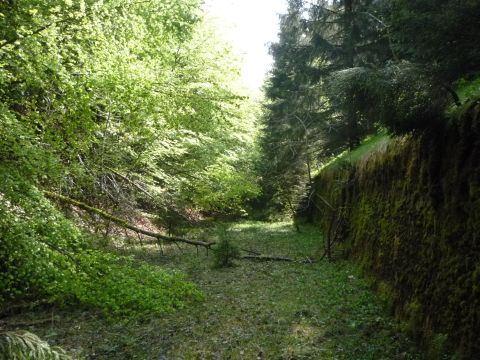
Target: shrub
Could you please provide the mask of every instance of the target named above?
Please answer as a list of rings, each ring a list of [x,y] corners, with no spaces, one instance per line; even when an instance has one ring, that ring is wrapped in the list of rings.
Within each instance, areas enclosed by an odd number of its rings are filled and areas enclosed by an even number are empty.
[[[165,270],[106,252],[94,249],[88,236],[56,210],[36,187],[9,172],[2,172],[0,167],[0,307],[19,300],[54,303],[63,305],[78,304],[96,308],[107,314],[135,316],[167,312],[183,306],[186,301],[201,298],[201,294],[178,273]]]

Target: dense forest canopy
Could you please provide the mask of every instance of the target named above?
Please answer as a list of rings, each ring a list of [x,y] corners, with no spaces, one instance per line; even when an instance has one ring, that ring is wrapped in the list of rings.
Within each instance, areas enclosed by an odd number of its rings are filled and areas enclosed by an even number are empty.
[[[473,79],[477,75],[480,54],[478,44],[480,2],[451,0],[379,1],[365,0],[313,1],[290,0],[287,14],[281,17],[280,40],[270,48],[275,61],[270,77],[265,84],[266,106],[267,110],[264,119],[266,129],[263,141],[264,171],[270,179],[263,183],[263,199],[277,209],[294,208],[299,204],[295,199],[304,194],[313,174],[332,157],[347,149],[355,149],[365,137],[382,131],[397,134],[445,125],[444,112],[447,104],[460,102],[454,90],[460,82]]]
[[[201,20],[197,1],[151,2],[147,5],[136,2],[43,2],[20,1],[2,4],[2,25],[4,41],[2,49],[3,114],[26,132],[25,140],[46,156],[37,155],[40,162],[58,163],[57,171],[40,171],[49,177],[48,182],[65,193],[98,196],[115,203],[121,198],[136,195],[117,185],[111,169],[134,178],[166,201],[205,208],[238,211],[241,206],[238,200],[256,192],[256,183],[235,175],[234,167],[241,168],[243,173],[248,173],[250,149],[254,144],[254,109],[232,85],[236,76],[236,62],[229,53],[228,47],[216,40],[212,30]],[[212,200],[204,192],[214,182],[218,199]],[[235,180],[236,187],[217,182],[217,178]]]
[[[1,286],[0,303],[13,299],[38,298],[63,301],[74,296],[80,301],[102,303],[101,299],[93,300],[92,289],[75,290],[74,282],[89,276],[87,263],[103,265],[102,257],[115,268],[116,260],[105,253],[94,252],[89,231],[97,229],[102,220],[82,213],[81,229],[57,211],[44,194],[46,190],[80,200],[126,219],[135,218],[136,208],[155,214],[159,225],[172,231],[173,223],[207,214],[242,214],[246,210],[246,200],[258,195],[259,189],[254,167],[258,154],[256,116],[259,108],[238,85],[238,61],[225,43],[221,42],[204,19],[197,0],[153,1],[144,2],[132,0],[42,1],[19,0],[0,2],[0,146]],[[109,308],[118,306],[107,301],[102,305]],[[80,215],[69,212],[73,220]]]

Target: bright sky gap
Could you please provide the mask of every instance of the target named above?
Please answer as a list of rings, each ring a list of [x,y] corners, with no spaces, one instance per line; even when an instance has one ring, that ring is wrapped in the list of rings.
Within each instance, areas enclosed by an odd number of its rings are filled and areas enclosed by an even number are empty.
[[[279,15],[285,13],[287,8],[286,0],[205,0],[204,8],[207,14],[217,21],[220,35],[231,44],[235,53],[243,58],[242,79],[246,87],[255,92],[259,92],[265,78],[266,73],[270,70],[273,61],[268,52],[268,44],[278,40],[279,24]]]

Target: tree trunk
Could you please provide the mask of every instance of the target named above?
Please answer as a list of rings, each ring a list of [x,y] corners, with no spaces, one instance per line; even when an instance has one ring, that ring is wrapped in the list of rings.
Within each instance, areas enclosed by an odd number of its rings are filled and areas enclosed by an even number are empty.
[[[176,237],[172,237],[142,229],[130,224],[126,221],[122,219],[116,217],[97,208],[95,208],[84,203],[64,196],[53,192],[48,191],[44,191],[44,194],[52,199],[66,203],[77,207],[89,212],[94,213],[122,227],[145,235],[151,237],[171,242],[178,243],[186,243],[191,245],[200,246],[204,247],[208,249],[212,247],[216,242],[206,242],[194,240],[185,239]]]
[[[346,68],[350,68],[354,67],[355,48],[354,5],[354,0],[344,0],[344,31],[343,48],[345,56],[344,63]],[[357,116],[353,108],[352,108],[350,99],[347,99],[347,107],[345,112],[346,122],[347,124],[348,140],[349,149],[351,150],[355,148],[359,145],[358,126]],[[354,96],[351,93],[350,96]]]

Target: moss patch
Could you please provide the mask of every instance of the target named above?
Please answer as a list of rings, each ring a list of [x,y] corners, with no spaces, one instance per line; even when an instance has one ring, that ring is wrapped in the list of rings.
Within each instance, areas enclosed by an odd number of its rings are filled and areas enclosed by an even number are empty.
[[[315,178],[316,203],[303,216],[320,224],[326,233],[338,215],[338,211],[332,211],[326,203],[343,210],[344,222],[342,249],[346,255],[354,259],[365,269],[376,277],[383,297],[393,304],[396,314],[406,322],[408,331],[421,339],[432,354],[449,351],[458,353],[465,358],[472,358],[480,353],[480,300],[478,268],[480,259],[480,122],[478,101],[471,101],[459,114],[448,129],[393,139],[383,152],[371,156],[353,166],[328,168]]]

